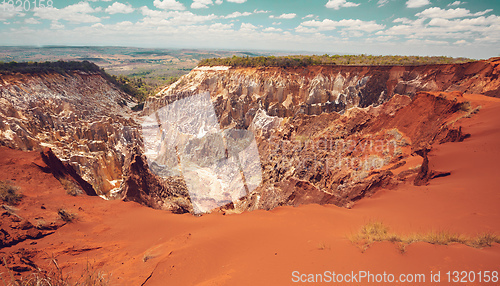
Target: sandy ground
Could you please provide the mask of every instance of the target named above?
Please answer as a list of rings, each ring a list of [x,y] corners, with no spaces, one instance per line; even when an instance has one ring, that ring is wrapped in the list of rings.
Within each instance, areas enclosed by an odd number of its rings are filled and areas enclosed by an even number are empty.
[[[476,95],[466,95],[466,99],[482,107],[479,113],[468,119],[457,121],[471,137],[460,143],[447,143],[434,146],[429,155],[430,169],[451,172],[450,176],[433,179],[429,185],[417,187],[407,183],[390,190],[381,190],[372,197],[361,200],[351,210],[333,206],[308,205],[297,207],[282,207],[269,211],[257,211],[234,215],[213,214],[196,217],[188,214],[178,215],[147,208],[138,204],[104,200],[87,196],[70,197],[50,174],[43,173],[32,162],[43,165],[37,153],[25,153],[0,147],[0,180],[14,180],[26,196],[18,211],[19,216],[40,217],[48,221],[57,219],[56,209],[64,208],[77,215],[77,220],[64,226],[51,235],[35,241],[29,240],[0,251],[11,252],[22,248],[39,250],[35,263],[46,267],[54,256],[67,274],[77,275],[88,262],[111,277],[111,285],[312,285],[315,283],[292,283],[308,274],[341,273],[394,274],[394,283],[373,283],[364,278],[358,283],[336,283],[342,285],[496,285],[499,283],[479,283],[476,275],[475,283],[448,283],[447,271],[500,271],[500,245],[479,249],[459,244],[440,246],[421,242],[410,244],[403,254],[393,242],[377,242],[363,252],[347,238],[367,223],[375,221],[382,222],[394,232],[402,234],[446,231],[467,235],[489,232],[500,235],[500,167],[500,100]],[[419,283],[398,282],[401,274],[424,274],[425,282]],[[441,273],[441,283],[431,282],[431,274]],[[323,276],[324,282],[330,278]]]

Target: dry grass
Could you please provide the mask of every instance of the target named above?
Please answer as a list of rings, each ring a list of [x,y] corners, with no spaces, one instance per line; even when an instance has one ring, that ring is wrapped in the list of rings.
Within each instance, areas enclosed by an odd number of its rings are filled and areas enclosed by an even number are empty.
[[[482,108],[482,106],[480,105],[474,108],[473,109],[469,102],[465,102],[460,106],[460,110],[464,112],[464,113],[448,123],[448,125],[454,126],[457,121],[464,118],[470,118],[474,115],[478,113]]]
[[[318,250],[326,250],[331,248],[324,242],[320,242],[317,247]]]
[[[9,205],[15,205],[19,203],[22,197],[22,195],[18,193],[19,189],[20,188],[12,184],[12,182],[6,181],[0,181],[0,200],[4,202]]]
[[[66,222],[73,222],[76,218],[76,214],[74,214],[62,208],[58,210],[58,214],[61,219]]]
[[[493,243],[500,243],[500,237],[492,233],[485,233],[479,234],[475,237],[471,237],[447,231],[435,231],[428,233],[416,233],[408,235],[400,235],[389,232],[389,228],[380,222],[369,222],[361,227],[360,231],[357,233],[348,237],[351,242],[360,248],[362,252],[366,251],[374,242],[388,241],[397,244],[398,249],[401,253],[405,253],[408,245],[417,242],[423,242],[438,245],[448,245],[454,243],[459,243],[476,248],[491,247]]]
[[[110,284],[110,275],[104,273],[96,268],[87,261],[87,265],[82,274],[76,281],[69,276],[64,274],[62,270],[59,266],[56,259],[52,259],[49,271],[40,269],[23,278],[16,278],[11,270],[8,271],[8,280],[3,279],[4,273],[0,273],[0,280],[3,286],[105,286]]]
[[[83,190],[73,181],[69,180],[65,178],[60,178],[59,181],[62,185],[64,189],[65,189],[67,194],[73,196],[77,196],[83,194]]]

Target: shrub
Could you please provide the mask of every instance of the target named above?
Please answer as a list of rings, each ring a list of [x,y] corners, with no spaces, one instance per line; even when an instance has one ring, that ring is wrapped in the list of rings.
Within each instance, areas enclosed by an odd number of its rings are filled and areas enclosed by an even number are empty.
[[[0,181],[0,199],[4,202],[9,205],[15,205],[19,203],[22,197],[22,195],[18,193],[19,187],[15,186],[10,182],[6,181]]]
[[[76,217],[76,215],[67,211],[68,210],[63,209],[59,209],[58,212],[59,217],[64,221],[67,222],[73,222]]]
[[[470,246],[476,248],[491,247],[493,243],[500,243],[500,237],[491,233],[486,233],[480,234],[475,237],[470,237],[459,234],[446,231],[440,231],[421,234],[422,233],[415,233],[404,236],[392,233],[389,233],[389,229],[382,222],[370,222],[362,226],[362,227],[358,233],[349,237],[349,240],[360,248],[362,252],[366,251],[374,242],[388,241],[396,244],[401,253],[406,252],[406,247],[410,244],[417,242],[423,242],[438,245],[448,245],[452,243],[458,243]]]

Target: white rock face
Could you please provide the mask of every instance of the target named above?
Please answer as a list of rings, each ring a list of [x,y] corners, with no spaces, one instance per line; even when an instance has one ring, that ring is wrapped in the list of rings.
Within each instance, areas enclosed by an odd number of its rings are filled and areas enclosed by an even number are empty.
[[[53,74],[28,74],[0,75],[0,136],[0,144],[23,150],[39,150],[44,147],[51,147],[60,160],[69,162],[83,179],[90,183],[99,195],[107,196],[111,192],[116,192],[121,184],[125,157],[132,145],[140,141],[134,120],[131,116],[130,107],[135,104],[130,97],[113,87],[99,74],[89,74],[81,72],[74,72],[69,75]]]
[[[220,126],[208,92],[207,93],[186,97],[173,102],[143,118],[142,128],[146,155],[150,169],[157,175],[165,178],[179,176],[183,177],[188,190],[194,213],[204,213],[209,212],[213,209],[238,200],[257,187],[262,180],[260,160],[256,141],[251,131],[230,129],[222,130]]]

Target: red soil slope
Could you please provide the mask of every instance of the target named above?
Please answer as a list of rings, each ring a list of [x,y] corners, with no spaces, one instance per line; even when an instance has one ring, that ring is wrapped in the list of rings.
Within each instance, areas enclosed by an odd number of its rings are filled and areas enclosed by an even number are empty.
[[[398,233],[424,233],[443,230],[468,235],[486,232],[500,233],[500,181],[498,163],[500,159],[500,100],[477,95],[464,95],[475,105],[481,105],[482,109],[470,119],[461,119],[455,124],[463,126],[463,131],[472,135],[464,141],[435,145],[429,154],[429,169],[452,172],[450,176],[433,179],[425,186],[415,186],[409,182],[390,190],[379,191],[372,197],[361,200],[351,210],[332,206],[309,205],[297,207],[282,207],[269,211],[257,211],[234,215],[213,214],[196,217],[188,214],[178,215],[148,208],[132,202],[104,201],[96,197],[66,195],[58,181],[32,163],[44,166],[38,153],[25,153],[4,148],[0,148],[0,180],[12,180],[20,187],[25,196],[15,214],[34,222],[36,218],[62,224],[57,217],[58,209],[63,208],[78,215],[76,221],[64,225],[51,234],[36,240],[30,239],[0,250],[0,257],[6,255],[9,267],[26,265],[27,258],[41,268],[47,267],[54,256],[66,274],[78,275],[88,262],[111,275],[111,285],[291,285],[293,270],[301,274],[332,272],[347,274],[353,271],[369,271],[373,274],[393,273],[398,280],[400,274],[425,274],[425,283],[377,283],[381,285],[448,285],[446,271],[500,271],[500,245],[479,249],[459,244],[439,246],[419,242],[409,245],[403,254],[390,242],[376,243],[363,253],[347,237],[369,221],[380,221]],[[434,275],[440,270],[442,283],[430,283],[431,270]],[[0,265],[0,271],[5,279],[7,269]],[[372,285],[365,280],[352,285]],[[466,285],[481,285],[477,281]]]

